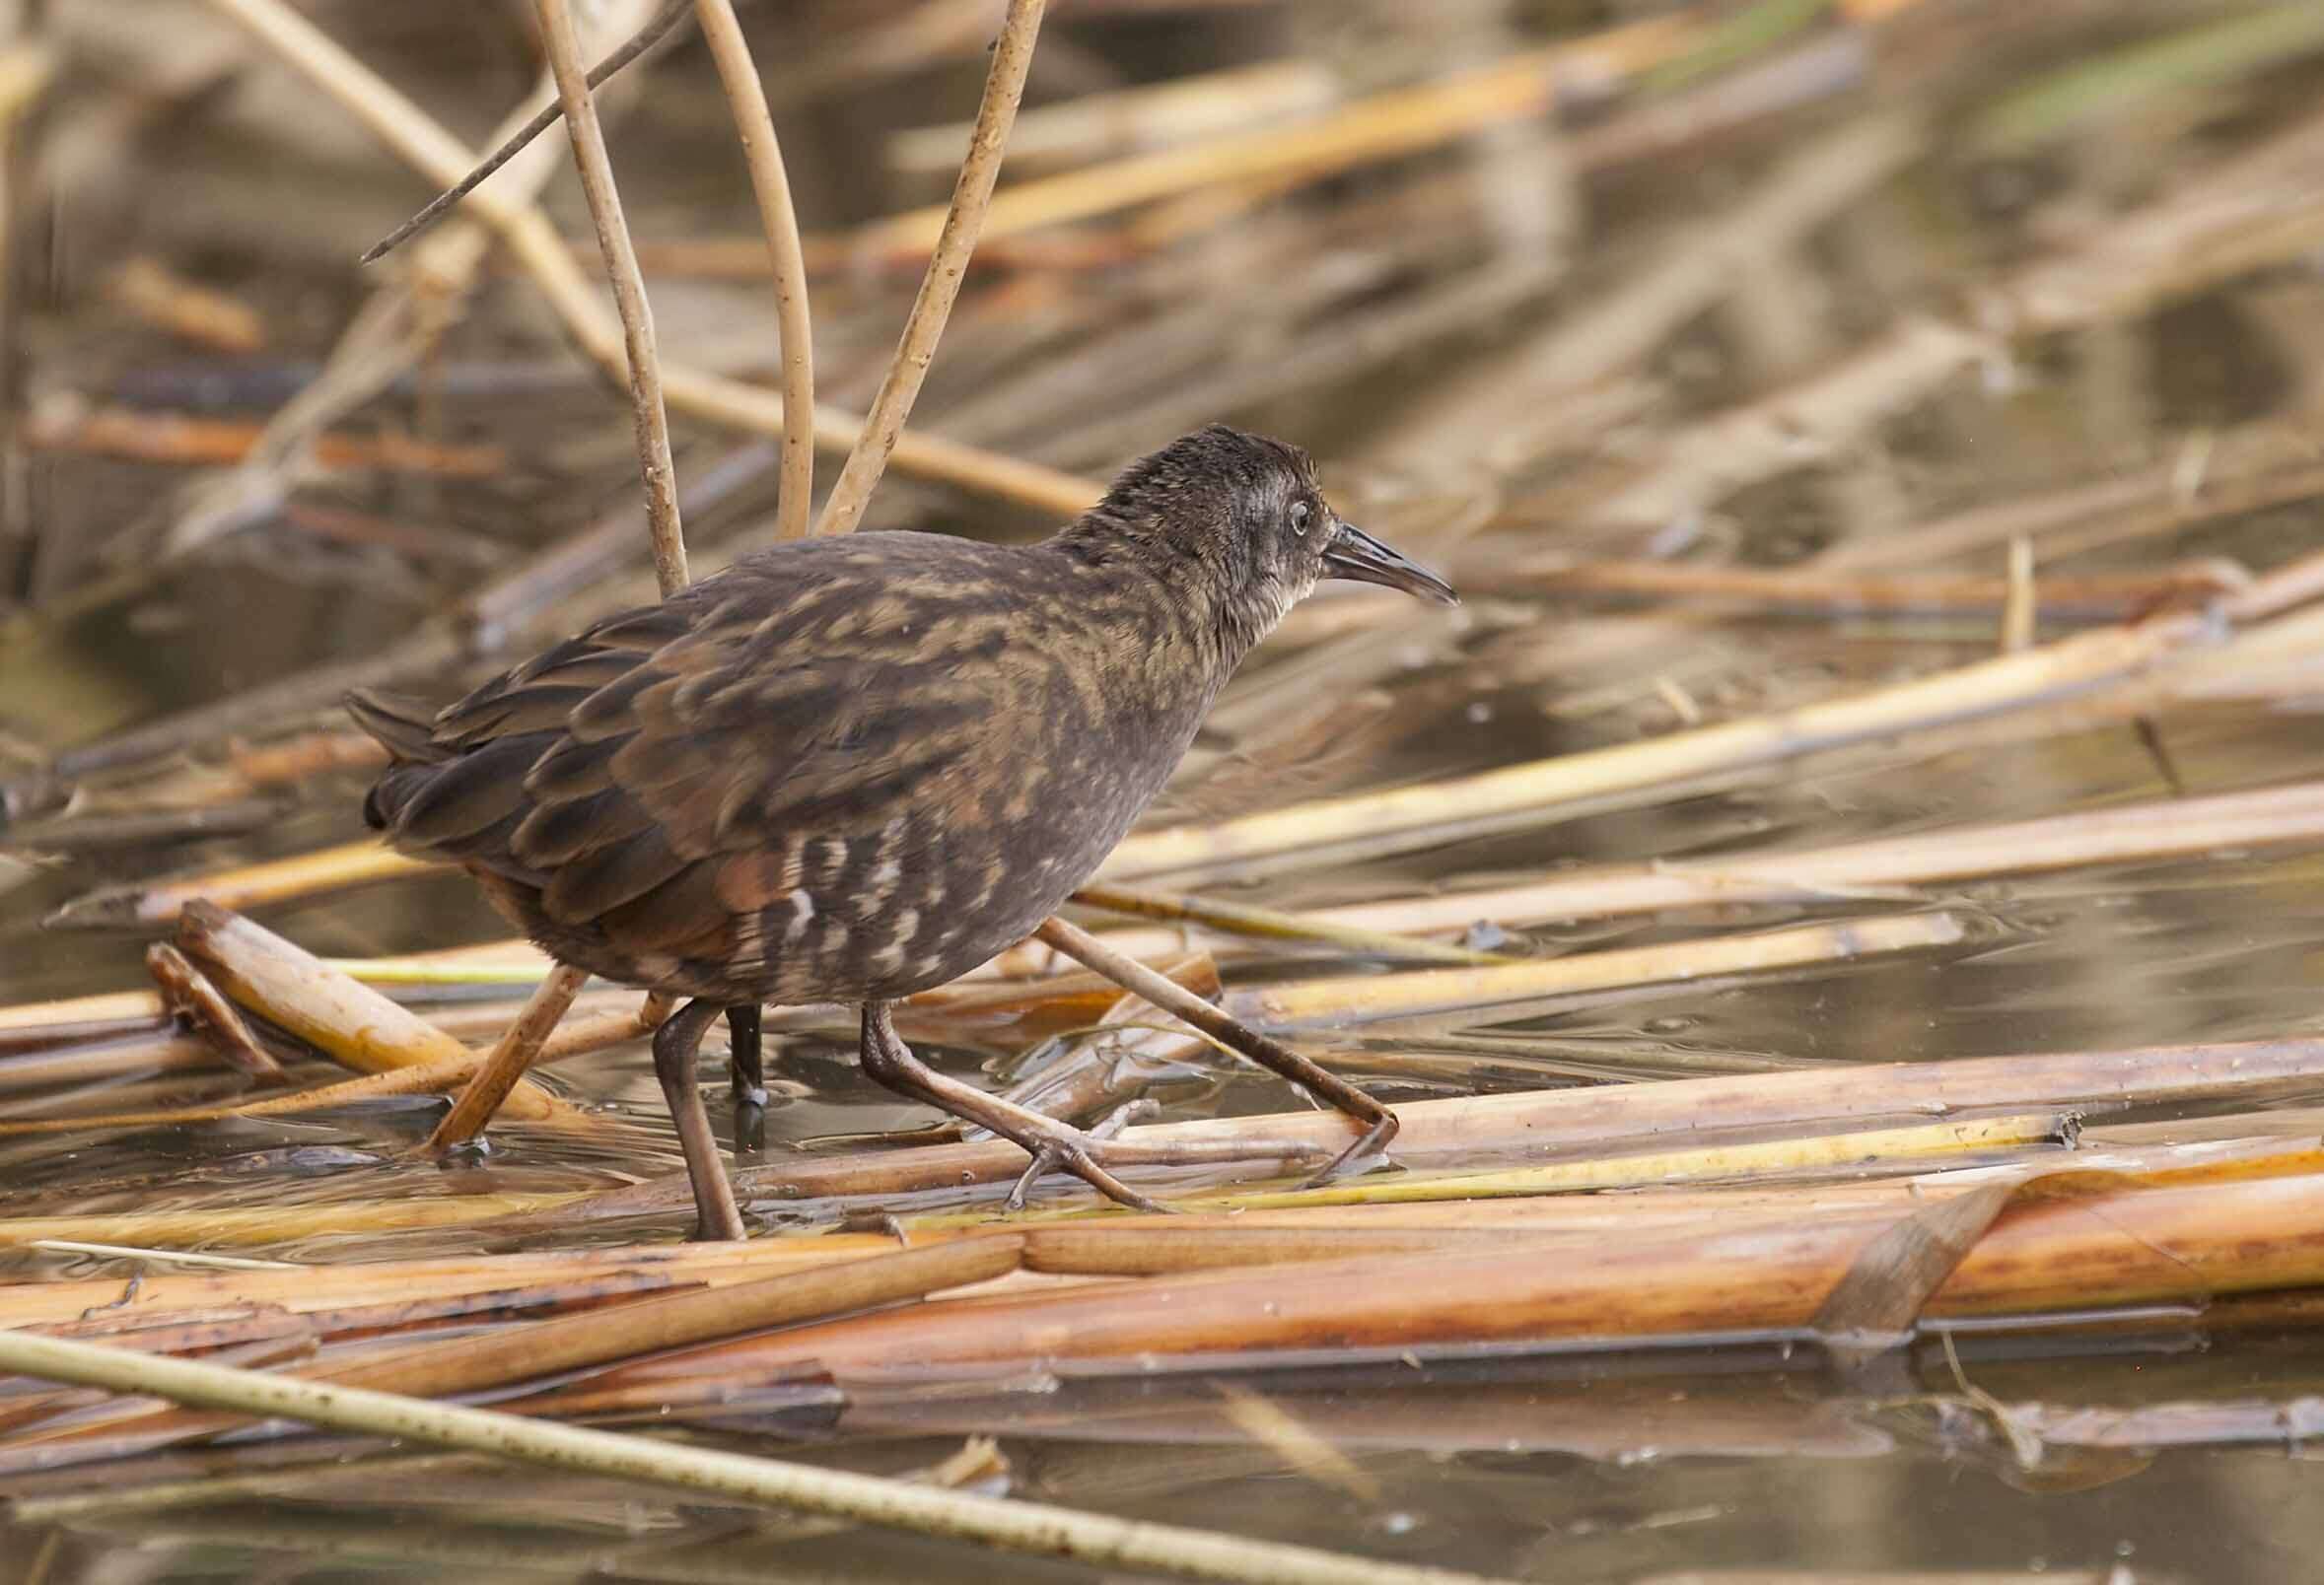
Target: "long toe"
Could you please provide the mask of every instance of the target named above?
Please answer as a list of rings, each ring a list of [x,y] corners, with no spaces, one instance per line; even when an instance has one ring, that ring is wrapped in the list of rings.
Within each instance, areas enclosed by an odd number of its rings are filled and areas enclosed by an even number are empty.
[[[1056,1165],[1087,1183],[1117,1203],[1141,1210],[1166,1213],[1167,1207],[1129,1187],[1104,1169],[1093,1157],[1088,1145],[1059,1147],[1048,1152],[1055,1160]],[[1036,1153],[1035,1166],[1040,1164],[1041,1156]]]
[[[1392,1114],[1382,1122],[1372,1127],[1325,1165],[1303,1182],[1302,1187],[1319,1187],[1342,1177],[1360,1173],[1383,1158],[1386,1147],[1396,1135],[1396,1120]]]

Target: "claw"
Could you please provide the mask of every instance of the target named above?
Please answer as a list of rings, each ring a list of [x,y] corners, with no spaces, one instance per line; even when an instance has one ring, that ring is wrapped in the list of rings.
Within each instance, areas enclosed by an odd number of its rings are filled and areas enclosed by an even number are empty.
[[[1089,1130],[1090,1138],[1100,1140],[1113,1139],[1129,1123],[1156,1115],[1160,1110],[1159,1104],[1150,1097],[1142,1097],[1127,1102]]]
[[[1028,1164],[1014,1185],[1004,1204],[1004,1209],[1012,1213],[1024,1209],[1027,1193],[1035,1181],[1057,1165],[1054,1151],[1045,1146],[1032,1152]]]
[[[1301,1183],[1300,1188],[1311,1188],[1324,1186],[1352,1168],[1381,1154],[1398,1132],[1398,1120],[1393,1113],[1387,1113],[1323,1167]]]
[[[1021,1208],[1021,1196],[1030,1183],[1045,1171],[1062,1168],[1114,1202],[1141,1210],[1161,1212],[1166,1208],[1119,1180],[1100,1166],[1092,1151],[1079,1141],[1044,1139],[1032,1151],[1032,1161],[1011,1195],[1011,1208]]]

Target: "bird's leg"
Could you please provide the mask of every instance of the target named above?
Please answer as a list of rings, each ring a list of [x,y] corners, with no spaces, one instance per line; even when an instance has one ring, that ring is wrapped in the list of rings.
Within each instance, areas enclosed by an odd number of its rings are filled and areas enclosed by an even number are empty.
[[[731,1068],[734,1098],[738,1104],[763,1105],[766,1100],[761,1048],[761,1008],[755,1003],[733,1004],[725,1009],[731,1040]]]
[[[753,1002],[730,1005],[726,1010],[731,1046],[731,1069],[737,1150],[755,1150],[763,1147],[766,1095],[762,1058],[760,1005]]]
[[[746,1235],[697,1082],[695,1064],[701,1039],[723,1008],[715,1001],[696,998],[663,1023],[656,1032],[653,1043],[656,1070],[676,1128],[698,1208],[697,1240],[742,1240]]]
[[[1328,1153],[1304,1143],[1232,1140],[1132,1143],[1077,1129],[934,1070],[916,1057],[894,1029],[889,1004],[873,1001],[864,1005],[860,1062],[867,1075],[898,1092],[933,1105],[1014,1142],[1033,1156],[1035,1172],[1061,1166],[1118,1203],[1142,1209],[1163,1209],[1105,1171],[1106,1164],[1179,1165],[1283,1158],[1313,1159]]]
[[[1397,1116],[1379,1101],[1278,1041],[1254,1029],[1144,964],[1117,951],[1063,919],[1052,916],[1036,930],[1035,937],[1177,1017],[1234,1051],[1325,1100],[1365,1128],[1363,1133],[1306,1182],[1317,1186],[1380,1154],[1398,1131]]]
[[[1036,1170],[1047,1160],[1074,1173],[1115,1202],[1145,1210],[1162,1208],[1114,1178],[1078,1146],[1081,1132],[1024,1110],[926,1067],[895,1031],[887,1002],[867,1002],[863,1008],[860,1064],[866,1073],[886,1087],[982,1126],[1032,1153]]]

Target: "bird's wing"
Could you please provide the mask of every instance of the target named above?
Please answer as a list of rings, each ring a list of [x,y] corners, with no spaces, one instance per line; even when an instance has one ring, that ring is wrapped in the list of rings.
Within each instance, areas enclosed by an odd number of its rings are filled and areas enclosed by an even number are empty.
[[[975,768],[1007,754],[987,729],[994,688],[1008,668],[959,667],[952,650],[906,631],[882,634],[874,615],[848,626],[846,593],[776,609],[740,590],[720,600],[703,585],[690,597],[614,617],[463,699],[438,717],[431,745],[443,758],[390,815],[397,845],[458,858],[539,889],[542,911],[562,925],[594,924],[634,951],[698,948],[734,915],[770,908],[801,884],[811,861],[833,881],[850,844],[920,827],[914,845],[929,840],[962,789],[994,785]]]

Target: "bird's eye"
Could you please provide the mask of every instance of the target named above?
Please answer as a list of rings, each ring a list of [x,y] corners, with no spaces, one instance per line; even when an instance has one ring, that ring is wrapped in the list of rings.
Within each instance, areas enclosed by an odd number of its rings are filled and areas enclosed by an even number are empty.
[[[1310,505],[1303,500],[1293,504],[1290,510],[1290,524],[1295,534],[1303,537],[1307,531],[1311,513]]]

